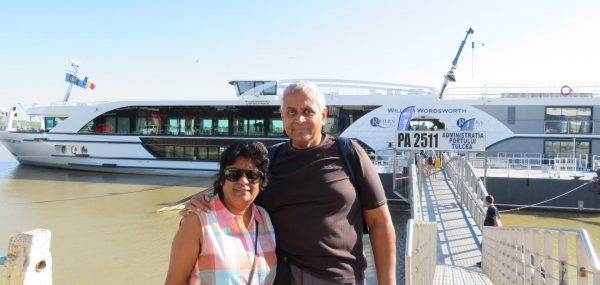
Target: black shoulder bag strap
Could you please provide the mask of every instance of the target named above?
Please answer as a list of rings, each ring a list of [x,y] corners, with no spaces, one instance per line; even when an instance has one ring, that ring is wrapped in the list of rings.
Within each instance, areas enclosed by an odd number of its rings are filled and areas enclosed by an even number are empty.
[[[286,142],[280,142],[269,147],[268,150],[268,156],[269,160],[268,171],[269,173],[271,171],[274,164],[275,159],[278,153],[281,148]]]
[[[360,199],[358,191],[358,187],[356,181],[356,177],[355,173],[357,163],[358,163],[355,151],[350,138],[342,137],[337,137],[337,144],[344,164],[347,171],[348,171],[350,180],[353,185],[355,189],[357,197]],[[363,215],[363,234],[368,234],[369,230]]]

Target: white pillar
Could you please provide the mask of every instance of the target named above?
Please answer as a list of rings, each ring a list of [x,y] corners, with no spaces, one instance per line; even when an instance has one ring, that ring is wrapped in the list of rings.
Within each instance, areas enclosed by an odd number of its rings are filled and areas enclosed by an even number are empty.
[[[10,239],[6,262],[0,281],[0,285],[52,285],[52,258],[50,252],[51,231],[44,229],[35,229],[33,230],[21,233],[14,236]]]

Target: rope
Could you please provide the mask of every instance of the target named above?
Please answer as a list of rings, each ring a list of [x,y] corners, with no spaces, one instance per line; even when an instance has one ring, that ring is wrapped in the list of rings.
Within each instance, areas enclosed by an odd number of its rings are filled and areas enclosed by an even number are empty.
[[[171,211],[180,210],[184,208],[186,203],[188,203],[192,198],[192,197],[198,193],[194,194],[179,200],[157,210],[155,211],[158,212],[166,212]],[[215,187],[211,186],[199,192],[200,193],[208,192],[209,193],[213,191]]]
[[[549,199],[542,201],[538,203],[521,207],[513,209],[506,210],[500,211],[498,211],[502,213],[516,211],[535,206],[554,200],[566,195],[579,189],[594,182],[595,181],[589,181],[579,186],[564,193]]]

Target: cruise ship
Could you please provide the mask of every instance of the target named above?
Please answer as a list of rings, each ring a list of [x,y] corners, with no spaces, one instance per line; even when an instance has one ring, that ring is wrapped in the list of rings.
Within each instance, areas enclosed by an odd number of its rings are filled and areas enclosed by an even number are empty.
[[[230,99],[126,101],[83,103],[60,102],[46,106],[33,106],[27,110],[27,115],[41,117],[41,128],[33,130],[15,129],[11,124],[12,114],[8,118],[4,131],[0,131],[0,141],[21,164],[80,170],[139,174],[208,176],[217,173],[219,154],[234,140],[257,140],[269,145],[287,140],[280,114],[281,95],[285,87],[297,80],[249,81],[230,81],[236,95]],[[375,161],[394,147],[402,115],[409,118],[409,124],[403,129],[437,131],[473,131],[484,132],[487,155],[492,156],[502,153],[521,153],[538,154],[546,158],[567,156],[579,158],[587,169],[595,168],[595,158],[600,157],[600,131],[598,127],[600,112],[600,86],[590,84],[578,86],[548,86],[544,87],[491,85],[479,88],[449,88],[442,99],[432,87],[403,84],[345,80],[308,79],[320,85],[325,94],[329,115],[324,129],[326,133],[352,138],[359,142]]]

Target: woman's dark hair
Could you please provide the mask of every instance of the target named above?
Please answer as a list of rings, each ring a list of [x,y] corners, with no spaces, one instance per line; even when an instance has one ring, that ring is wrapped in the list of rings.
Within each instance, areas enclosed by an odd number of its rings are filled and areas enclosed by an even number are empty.
[[[220,163],[220,168],[216,179],[213,184],[214,189],[213,193],[219,195],[220,199],[224,199],[223,194],[223,185],[225,181],[224,171],[226,167],[232,165],[238,157],[242,157],[250,159],[260,172],[261,171],[264,175],[259,184],[261,192],[267,183],[267,178],[266,176],[268,168],[268,152],[266,148],[262,143],[255,141],[238,141],[228,146],[226,150],[221,154]]]

